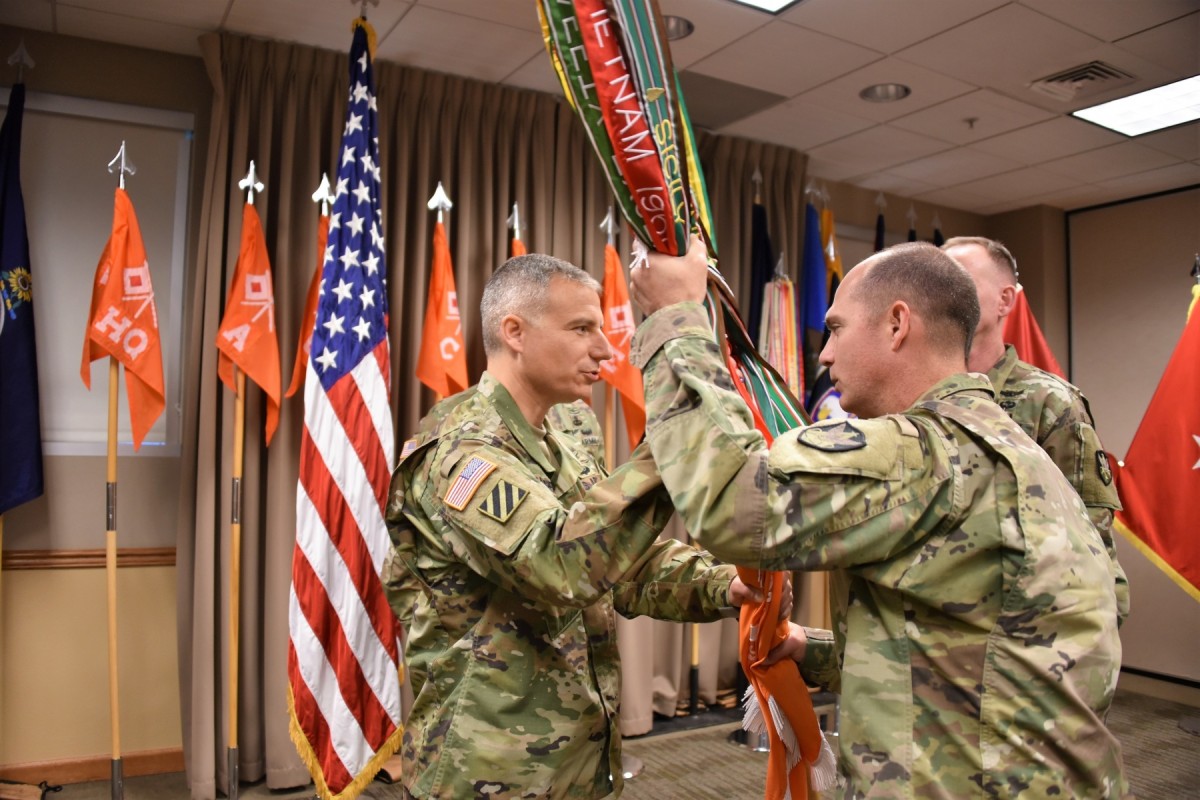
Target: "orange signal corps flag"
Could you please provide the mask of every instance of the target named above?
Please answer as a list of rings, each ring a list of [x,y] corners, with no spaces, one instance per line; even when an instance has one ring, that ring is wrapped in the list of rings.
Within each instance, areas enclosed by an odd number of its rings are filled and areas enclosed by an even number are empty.
[[[614,246],[606,244],[602,305],[606,335],[614,351],[613,358],[601,363],[601,377],[620,393],[631,450],[644,435],[646,421],[642,374],[629,360],[631,340],[635,329],[631,304],[621,262]]]
[[[310,353],[310,346],[315,324],[320,284],[324,263],[332,258],[332,254],[326,255],[326,247],[328,238],[329,216],[321,216],[319,224],[317,254],[317,265],[308,289],[290,383],[283,397],[290,398],[303,385],[307,369],[307,363]]]
[[[512,240],[511,249],[511,257],[515,257],[528,254],[528,251],[522,240],[514,236]]]
[[[432,390],[444,397],[466,389],[468,385],[465,348],[455,288],[454,274],[444,224],[438,221],[435,226],[433,238],[433,259],[428,300],[426,308],[421,345],[416,371],[417,378]]]
[[[89,317],[82,354],[81,379],[90,390],[90,363],[108,354],[124,365],[134,447],[138,450],[148,432],[165,408],[161,345],[149,267],[139,227],[131,200],[123,189],[116,190],[112,231],[96,269]]]
[[[268,446],[278,423],[281,380],[279,349],[274,326],[274,302],[271,272],[264,236],[257,211],[251,203],[245,203],[244,207],[240,250],[223,319],[217,333],[216,344],[219,351],[218,374],[227,387],[236,392],[233,367],[241,369],[267,396],[268,403],[265,430],[265,440]]]

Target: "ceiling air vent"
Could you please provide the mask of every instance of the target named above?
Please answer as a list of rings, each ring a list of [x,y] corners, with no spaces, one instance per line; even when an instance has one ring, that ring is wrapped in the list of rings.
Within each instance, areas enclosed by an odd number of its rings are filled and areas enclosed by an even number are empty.
[[[1093,61],[1037,80],[1030,84],[1031,89],[1060,101],[1065,102],[1097,94],[1132,83],[1137,80],[1135,76],[1102,61]]]

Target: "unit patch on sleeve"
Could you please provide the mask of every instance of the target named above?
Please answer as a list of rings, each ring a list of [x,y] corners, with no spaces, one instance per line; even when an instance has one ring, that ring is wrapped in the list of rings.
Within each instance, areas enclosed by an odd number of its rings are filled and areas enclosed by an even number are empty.
[[[1096,456],[1098,477],[1105,486],[1112,485],[1113,477],[1109,460],[1105,451],[1101,450],[1096,450]]]
[[[496,469],[496,465],[478,456],[472,456],[466,465],[450,485],[443,499],[447,506],[459,511],[464,509],[484,480]]]
[[[866,438],[863,432],[848,421],[842,421],[837,423],[816,425],[802,429],[798,436],[798,441],[807,446],[821,451],[832,452],[851,451],[866,447]]]
[[[529,494],[527,490],[514,485],[505,480],[501,479],[496,484],[491,491],[477,507],[484,514],[502,523],[507,522],[517,508]]]
[[[400,455],[400,459],[403,459],[417,449],[417,441],[415,437],[407,440],[403,444]]]

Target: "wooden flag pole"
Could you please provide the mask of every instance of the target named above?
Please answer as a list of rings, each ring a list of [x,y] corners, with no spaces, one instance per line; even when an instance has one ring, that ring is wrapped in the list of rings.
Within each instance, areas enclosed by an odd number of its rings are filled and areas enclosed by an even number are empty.
[[[117,606],[116,578],[117,574],[117,536],[116,513],[117,483],[117,430],[119,375],[119,361],[110,355],[109,365],[106,495],[106,568],[110,713],[111,735],[111,795],[114,800],[120,800],[123,796],[123,767],[121,755],[119,709],[118,671]]]
[[[240,552],[245,420],[245,373],[235,366],[236,397],[235,401],[232,479],[230,559],[229,643],[228,678],[229,691],[228,700],[228,729],[227,762],[228,776],[227,797],[231,800],[237,800],[239,783],[237,750],[238,746],[238,687],[240,580]]]

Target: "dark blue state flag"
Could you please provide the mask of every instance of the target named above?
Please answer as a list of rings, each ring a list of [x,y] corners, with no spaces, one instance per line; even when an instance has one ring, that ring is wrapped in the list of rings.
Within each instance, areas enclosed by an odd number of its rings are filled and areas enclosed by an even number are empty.
[[[6,116],[0,131],[0,292],[3,298],[0,312],[0,454],[0,514],[43,494],[43,481],[37,365],[30,261],[20,180],[20,149],[25,90],[24,84],[17,84],[11,89]]]

